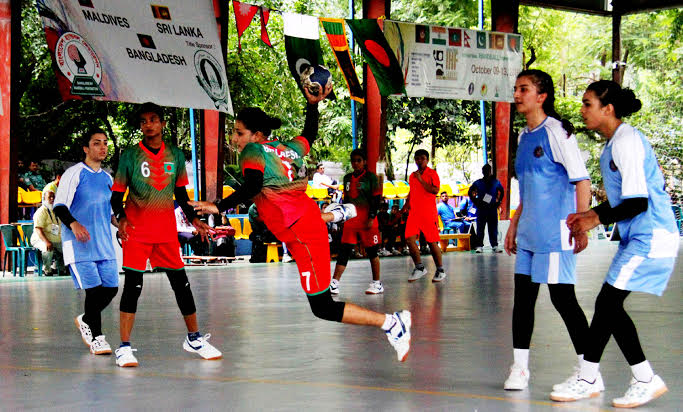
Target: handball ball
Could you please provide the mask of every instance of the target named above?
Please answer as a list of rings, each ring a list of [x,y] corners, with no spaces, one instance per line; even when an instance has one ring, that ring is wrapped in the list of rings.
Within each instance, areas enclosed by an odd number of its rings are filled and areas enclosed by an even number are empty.
[[[303,87],[307,88],[310,93],[314,96],[318,96],[321,92],[328,84],[332,84],[332,77],[330,71],[325,66],[319,65],[314,66],[310,66],[303,70],[301,77],[301,82]]]

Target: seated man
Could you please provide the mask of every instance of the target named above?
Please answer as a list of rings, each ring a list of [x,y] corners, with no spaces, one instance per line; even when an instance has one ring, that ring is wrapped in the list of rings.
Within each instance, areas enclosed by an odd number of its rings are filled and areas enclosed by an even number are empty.
[[[40,251],[42,256],[44,272],[46,276],[53,276],[52,263],[56,262],[56,270],[58,275],[67,275],[63,262],[61,236],[61,223],[59,219],[53,211],[53,207],[55,196],[55,192],[48,190],[44,190],[42,194],[42,206],[35,213],[33,217],[34,225],[34,230],[30,240],[31,245]]]
[[[195,256],[206,256],[208,244],[202,240],[196,229],[188,220],[181,208],[176,201],[175,215],[178,234],[178,239],[181,246],[189,244]]]
[[[437,206],[437,211],[443,223],[443,233],[448,233],[452,231],[456,233],[463,233],[464,219],[458,215],[454,207],[448,204],[449,197],[446,191],[440,193],[440,201]]]
[[[29,191],[42,191],[46,185],[46,183],[39,171],[40,167],[39,161],[35,160],[30,160],[28,171],[23,175],[24,183]]]
[[[464,197],[459,206],[458,215],[463,217],[463,226],[461,229],[460,233],[470,233],[470,226],[476,223],[476,214],[477,210],[472,201],[468,197]]]

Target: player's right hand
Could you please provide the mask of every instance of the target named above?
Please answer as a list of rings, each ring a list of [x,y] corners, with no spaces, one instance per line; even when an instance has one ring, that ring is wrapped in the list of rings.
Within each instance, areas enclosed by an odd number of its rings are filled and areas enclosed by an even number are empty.
[[[508,230],[505,238],[504,247],[505,250],[508,255],[515,254],[517,250],[516,239],[516,225],[511,224]]]
[[[86,242],[90,240],[90,236],[88,230],[81,224],[77,221],[75,221],[70,224],[70,227],[75,236],[78,241],[82,242]]]
[[[196,212],[201,215],[208,214],[220,214],[218,207],[214,203],[206,201],[188,201],[188,204],[193,207]]]
[[[126,241],[129,239],[129,235],[127,231],[128,227],[134,229],[134,226],[128,222],[126,217],[122,217],[119,221],[119,226],[118,228],[119,236],[122,241]]]

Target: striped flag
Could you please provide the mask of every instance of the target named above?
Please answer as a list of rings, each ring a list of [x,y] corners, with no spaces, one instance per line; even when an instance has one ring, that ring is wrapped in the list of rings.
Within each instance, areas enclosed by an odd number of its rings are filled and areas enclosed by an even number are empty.
[[[336,59],[346,81],[350,94],[350,98],[364,104],[363,91],[361,85],[356,74],[354,65],[351,59],[348,42],[346,37],[345,28],[345,23],[343,19],[324,18],[320,18],[321,24],[326,33],[331,46],[335,54]]]

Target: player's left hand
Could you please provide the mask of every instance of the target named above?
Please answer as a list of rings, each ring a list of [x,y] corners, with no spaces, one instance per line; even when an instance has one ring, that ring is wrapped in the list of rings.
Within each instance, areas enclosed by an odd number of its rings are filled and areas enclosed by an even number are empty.
[[[210,236],[209,232],[211,229],[207,224],[199,219],[200,218],[195,217],[192,222],[193,226],[197,229],[197,233],[199,234],[203,242],[208,242],[210,238]]]
[[[586,232],[600,224],[599,218],[597,214],[594,210],[591,209],[585,212],[569,214],[566,220],[566,224],[572,233],[577,233]]]
[[[573,242],[574,248],[573,253],[578,254],[586,248],[588,244],[588,240],[586,232],[581,232],[579,233],[570,233],[569,238],[569,243],[571,246]]]
[[[216,214],[220,213],[217,206],[213,203],[208,201],[188,201],[188,204],[193,207],[196,212],[201,215]]]

